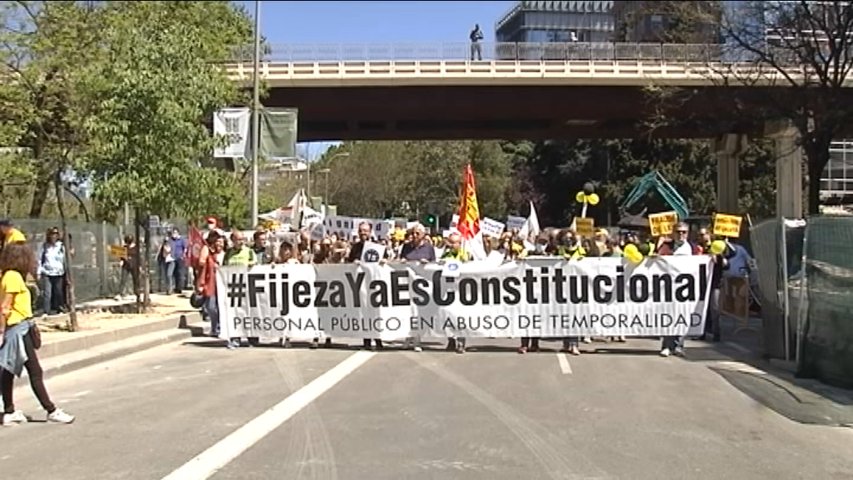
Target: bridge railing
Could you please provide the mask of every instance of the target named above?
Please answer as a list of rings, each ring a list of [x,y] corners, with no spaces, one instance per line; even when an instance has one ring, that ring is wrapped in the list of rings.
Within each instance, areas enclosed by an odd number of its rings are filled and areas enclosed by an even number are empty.
[[[463,61],[480,58],[484,61],[540,61],[544,60],[585,61],[607,61],[656,60],[674,62],[703,62],[721,60],[723,53],[721,45],[697,44],[590,43],[497,43],[481,42],[475,48],[470,42],[447,43],[373,43],[351,44],[273,44],[264,46],[262,62],[332,62],[365,61]],[[248,63],[253,60],[253,46],[234,47],[231,61]]]

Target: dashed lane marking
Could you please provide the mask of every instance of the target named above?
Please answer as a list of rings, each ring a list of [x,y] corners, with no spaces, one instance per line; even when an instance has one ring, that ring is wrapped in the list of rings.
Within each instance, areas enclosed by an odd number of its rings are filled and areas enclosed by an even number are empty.
[[[557,353],[557,357],[562,374],[566,375],[569,374],[573,374],[571,366],[565,353],[559,352],[561,353]]]

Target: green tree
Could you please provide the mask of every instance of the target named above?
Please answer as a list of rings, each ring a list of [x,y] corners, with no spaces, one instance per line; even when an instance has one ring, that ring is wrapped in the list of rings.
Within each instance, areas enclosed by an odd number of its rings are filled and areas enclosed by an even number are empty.
[[[223,177],[223,172],[200,167],[220,139],[213,138],[203,124],[216,111],[238,98],[238,90],[216,63],[229,55],[229,46],[246,42],[250,30],[248,17],[226,2],[111,2],[103,6],[105,18],[103,30],[99,32],[100,42],[106,52],[107,61],[89,65],[86,72],[90,98],[100,100],[91,106],[87,132],[91,137],[87,159],[87,168],[99,182],[95,184],[94,197],[106,211],[117,211],[125,202],[135,209],[137,230],[143,228],[148,238],[147,219],[149,215],[192,217],[215,210],[228,210],[238,195],[237,184]],[[139,300],[148,303],[148,279],[143,277],[144,298]],[[143,262],[142,273],[147,278],[147,268]]]
[[[503,151],[499,142],[489,141],[407,141],[403,142],[348,142],[328,151],[315,167],[313,171],[328,168],[330,197],[332,202],[338,205],[338,212],[343,215],[375,217],[383,217],[387,214],[412,218],[428,213],[437,214],[444,220],[449,219],[451,214],[456,213],[462,168],[467,163],[471,163],[476,175],[481,215],[501,218],[506,215],[507,190],[511,177],[511,158]],[[341,157],[341,152],[346,152],[349,156]]]
[[[101,52],[97,45],[102,17],[100,10],[77,2],[39,2],[17,1],[4,3],[2,7],[2,38],[4,67],[14,80],[5,89],[11,89],[15,96],[12,102],[4,94],[4,111],[15,119],[19,128],[17,145],[29,148],[34,185],[29,216],[39,218],[59,174],[74,168],[85,140],[83,127],[85,106],[89,99],[82,90],[84,79],[83,72],[88,65],[98,62]]]

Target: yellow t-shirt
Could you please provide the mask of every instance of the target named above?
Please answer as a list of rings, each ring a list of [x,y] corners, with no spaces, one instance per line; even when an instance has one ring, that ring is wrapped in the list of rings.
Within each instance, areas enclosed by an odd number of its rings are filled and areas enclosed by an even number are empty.
[[[7,326],[11,326],[19,323],[33,316],[32,312],[31,295],[30,291],[26,284],[24,279],[20,273],[16,271],[8,271],[3,273],[0,283],[0,299],[5,300],[6,296],[13,296],[10,312],[7,317]]]
[[[26,238],[24,234],[18,229],[12,228],[4,242],[5,245],[22,242],[26,242]]]

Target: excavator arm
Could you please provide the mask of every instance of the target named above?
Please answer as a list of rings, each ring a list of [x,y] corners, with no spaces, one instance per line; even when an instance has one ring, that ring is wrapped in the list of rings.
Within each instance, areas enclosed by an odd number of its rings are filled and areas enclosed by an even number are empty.
[[[628,195],[620,207],[621,211],[626,212],[646,195],[649,191],[653,189],[657,191],[668,205],[677,213],[680,219],[684,219],[689,216],[689,212],[687,204],[683,198],[675,188],[657,171],[652,171],[640,178],[637,183]]]

